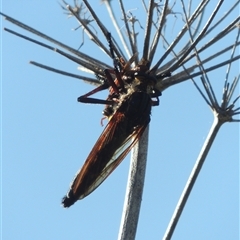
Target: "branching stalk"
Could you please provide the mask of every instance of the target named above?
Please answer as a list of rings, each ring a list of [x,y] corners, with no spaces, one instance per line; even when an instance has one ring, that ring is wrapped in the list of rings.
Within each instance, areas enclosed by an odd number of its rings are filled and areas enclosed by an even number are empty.
[[[190,175],[183,191],[177,204],[174,212],[168,226],[163,238],[163,240],[170,240],[172,236],[176,226],[179,220],[187,201],[195,182],[200,172],[208,153],[216,137],[219,130],[223,123],[219,119],[216,115],[215,115],[213,123],[211,128],[202,148],[195,164]]]

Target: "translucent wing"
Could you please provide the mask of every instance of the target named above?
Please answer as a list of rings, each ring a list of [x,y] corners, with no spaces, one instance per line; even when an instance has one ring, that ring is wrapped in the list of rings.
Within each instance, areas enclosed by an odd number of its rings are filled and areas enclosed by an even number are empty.
[[[99,174],[100,175],[96,176],[96,180],[89,186],[85,193],[80,196],[79,199],[81,199],[85,197],[97,188],[112,172],[122,161],[131,150],[141,136],[146,126],[142,126],[137,129],[124,141],[123,145],[118,148],[112,157],[104,168]]]
[[[138,92],[130,95],[126,102],[124,101],[109,122],[97,141],[81,169],[75,177],[70,187],[68,194],[63,198],[62,203],[64,207],[68,207],[75,203],[76,201],[85,197],[97,188],[111,173],[121,162],[140,138],[144,131],[150,120],[151,102],[150,96],[142,92]]]

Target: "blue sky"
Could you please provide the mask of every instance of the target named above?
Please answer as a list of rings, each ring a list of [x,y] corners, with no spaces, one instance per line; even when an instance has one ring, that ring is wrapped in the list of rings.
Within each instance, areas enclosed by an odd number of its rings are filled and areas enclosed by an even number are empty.
[[[60,205],[61,199],[66,193],[73,177],[84,161],[103,129],[100,124],[103,106],[97,105],[80,104],[75,99],[93,88],[78,80],[55,74],[28,64],[32,60],[63,70],[78,74],[77,65],[55,53],[5,32],[1,30],[2,128],[2,235],[4,240],[17,239],[116,239],[121,218],[129,165],[129,156],[101,186],[88,197],[78,202],[68,209],[63,209]],[[167,226],[179,197],[213,121],[213,114],[190,81],[166,90],[161,98],[160,106],[153,108],[150,129],[147,172],[140,217],[136,239],[161,239]],[[238,239],[239,232],[239,123],[225,123],[221,129],[208,156],[172,239]],[[78,24],[71,19],[68,21],[57,1],[3,1],[1,11],[27,24],[76,49],[82,41],[82,31],[70,31]],[[209,75],[219,100],[221,95],[226,68],[223,68]],[[88,40],[85,34],[85,41],[81,50],[91,56],[106,60],[111,66],[111,61]],[[96,1],[93,7],[105,21],[109,22],[103,5]],[[25,34],[39,40],[38,38],[14,26],[1,18],[2,29],[6,27]],[[232,70],[232,78],[240,72],[237,63]],[[177,15],[176,25],[181,21],[181,16]],[[159,56],[163,55],[163,50],[159,48]],[[99,94],[105,99],[107,92]],[[146,19],[140,19],[143,26]],[[226,11],[226,3],[221,12]],[[213,53],[218,49],[210,48]],[[222,44],[229,44],[226,39]],[[238,10],[233,13],[237,16]],[[194,79],[199,82],[199,78]]]

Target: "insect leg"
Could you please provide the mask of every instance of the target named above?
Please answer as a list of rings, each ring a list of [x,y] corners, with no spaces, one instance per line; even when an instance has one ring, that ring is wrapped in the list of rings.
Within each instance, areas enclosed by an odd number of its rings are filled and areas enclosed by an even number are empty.
[[[90,98],[88,97],[98,92],[106,89],[110,87],[109,86],[107,83],[105,83],[103,84],[89,92],[79,97],[78,97],[77,101],[80,102],[84,103],[99,104],[106,104],[108,105],[113,103],[113,101],[97,99],[98,98]]]

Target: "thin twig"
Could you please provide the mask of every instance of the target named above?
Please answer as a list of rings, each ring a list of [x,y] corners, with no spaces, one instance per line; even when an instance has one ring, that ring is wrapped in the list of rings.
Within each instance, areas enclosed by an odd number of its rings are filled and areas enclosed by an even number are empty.
[[[216,137],[219,130],[222,124],[216,116],[206,139],[200,152],[196,162],[188,179],[185,187],[176,206],[175,210],[170,221],[165,233],[163,237],[163,240],[170,240],[172,236],[179,219],[186,203],[189,196],[196,180],[200,172],[205,160],[208,153],[211,147],[213,142]]]
[[[145,34],[144,42],[143,53],[142,59],[146,61],[148,59],[149,51],[149,47],[151,31],[152,25],[153,13],[154,5],[154,1],[152,0],[150,0],[149,5],[147,19]]]
[[[162,29],[164,25],[164,23],[166,20],[166,13],[168,6],[168,0],[165,0],[164,4],[164,8],[162,12],[161,18],[159,23],[159,27],[158,27],[154,37],[153,40],[153,42],[150,50],[149,57],[149,61],[152,62],[157,46],[159,42],[159,39],[161,35]]]
[[[74,74],[60,70],[44,65],[33,61],[30,61],[30,65],[31,64],[36,66],[47,70],[50,71],[63,75],[70,77],[72,77],[78,79],[83,80],[83,81],[93,85],[100,85],[100,84],[99,80],[98,80],[84,76]]]

